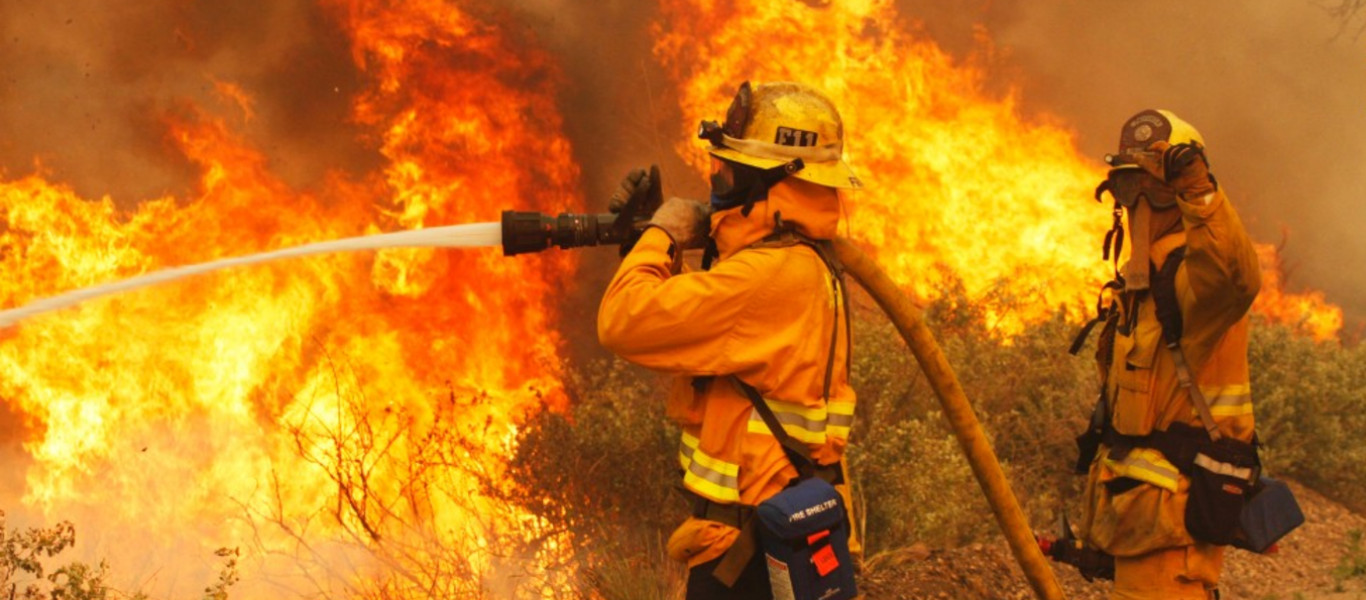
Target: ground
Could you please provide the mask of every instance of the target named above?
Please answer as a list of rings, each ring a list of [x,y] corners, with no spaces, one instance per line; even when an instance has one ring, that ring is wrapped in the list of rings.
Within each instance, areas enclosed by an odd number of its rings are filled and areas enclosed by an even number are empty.
[[[1366,556],[1348,557],[1351,532],[1366,532],[1366,517],[1292,482],[1291,486],[1305,514],[1307,523],[1281,541],[1277,553],[1263,556],[1233,549],[1227,554],[1221,600],[1366,600],[1366,574],[1350,576],[1338,569],[1350,558],[1366,562]],[[860,582],[867,599],[1027,600],[1034,597],[1003,539],[996,542],[940,551],[921,547],[871,559]],[[1104,600],[1109,590],[1109,583],[1087,582],[1069,567],[1054,564],[1059,580],[1069,600]]]

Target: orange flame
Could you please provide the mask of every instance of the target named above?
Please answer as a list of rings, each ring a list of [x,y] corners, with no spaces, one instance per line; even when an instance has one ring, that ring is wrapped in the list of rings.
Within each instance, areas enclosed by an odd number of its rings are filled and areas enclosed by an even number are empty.
[[[1253,306],[1252,310],[1273,322],[1285,324],[1319,341],[1336,340],[1345,322],[1341,308],[1326,301],[1321,291],[1294,293],[1284,290],[1285,270],[1277,247],[1269,244],[1257,244],[1257,249],[1262,268],[1262,289]]]
[[[137,583],[173,588],[179,575],[156,579],[155,570],[178,561],[200,566],[217,546],[244,545],[244,590],[248,596],[279,596],[264,580],[298,590],[378,591],[387,597],[539,588],[556,578],[538,566],[554,556],[534,556],[514,570],[513,544],[543,533],[534,519],[495,501],[519,422],[533,412],[565,405],[552,300],[574,265],[567,252],[507,261],[497,251],[421,249],[311,258],[216,274],[90,303],[77,309],[32,320],[0,334],[0,395],[31,423],[25,449],[31,458],[23,504],[49,518],[75,518],[99,556],[127,557],[129,540],[148,539],[147,573],[131,573]],[[562,210],[580,205],[577,170],[554,103],[557,75],[548,57],[444,1],[378,5],[330,1],[329,6],[352,39],[353,57],[374,84],[355,101],[354,118],[378,132],[386,167],[360,181],[336,173],[314,193],[292,189],[274,176],[267,159],[222,121],[192,106],[167,119],[173,141],[201,170],[199,191],[191,198],[160,198],[121,212],[109,198],[91,202],[40,175],[0,182],[0,264],[7,275],[0,304],[12,308],[34,299],[159,268],[380,231],[493,220],[502,207]],[[249,93],[230,82],[214,82],[219,93],[249,116]],[[540,553],[566,541],[552,536]],[[419,573],[418,563],[443,567]]]
[[[552,300],[575,265],[569,252],[506,260],[494,250],[422,250],[317,257],[216,274],[100,301],[0,332],[0,396],[28,421],[26,508],[51,518],[76,518],[95,555],[120,557],[158,547],[128,579],[171,588],[180,577],[155,574],[181,556],[205,557],[219,545],[245,545],[244,581],[234,595],[279,597],[281,590],[395,597],[480,593],[517,597],[562,594],[564,582],[546,568],[567,539],[553,535],[523,563],[504,546],[542,533],[536,520],[497,501],[504,459],[525,416],[565,404]],[[201,170],[199,191],[188,198],[154,198],[124,212],[110,199],[87,200],[41,174],[0,182],[0,306],[14,307],[41,297],[165,267],[368,233],[492,219],[506,206],[554,211],[579,207],[577,172],[554,100],[558,77],[552,58],[497,25],[440,0],[387,3],[321,0],[351,40],[352,56],[371,84],[354,102],[353,118],[373,131],[385,167],[362,178],[333,174],[317,190],[295,190],[275,176],[267,159],[221,119],[191,106],[167,120],[173,141]],[[1097,255],[1109,210],[1088,200],[1102,167],[1080,157],[1071,133],[1045,118],[1023,118],[1011,97],[997,98],[983,90],[988,76],[981,64],[956,64],[934,44],[917,38],[889,0],[715,3],[708,0],[664,0],[655,51],[681,91],[680,151],[701,170],[706,158],[690,139],[696,121],[716,115],[740,80],[802,79],[828,91],[845,112],[849,158],[873,186],[848,203],[850,234],[873,250],[894,278],[922,297],[933,297],[948,277],[960,279],[972,301],[1010,288],[1042,299],[992,315],[1001,333],[1015,332],[1060,308],[1084,317],[1095,289],[1110,273]],[[1341,326],[1341,313],[1316,294],[1285,294],[1270,276],[1256,310],[1328,337]],[[249,91],[232,82],[214,81],[213,87],[248,120],[256,110]],[[526,583],[498,579],[499,571],[531,574]],[[1264,249],[1263,264],[1276,265],[1273,250]],[[184,575],[192,587],[212,578]]]
[[[975,63],[957,64],[935,44],[917,37],[890,0],[843,2],[776,0],[725,4],[702,0],[665,0],[657,23],[655,53],[678,85],[684,119],[678,151],[699,171],[707,168],[707,158],[691,135],[698,120],[717,117],[741,81],[799,80],[821,88],[839,105],[847,134],[846,157],[870,186],[847,202],[849,235],[870,249],[892,278],[921,298],[933,298],[944,289],[946,276],[960,280],[969,302],[1003,295],[1026,303],[1010,302],[989,315],[997,331],[1008,336],[1062,309],[1072,318],[1088,316],[1099,285],[1112,275],[1100,255],[1100,243],[1111,222],[1109,207],[1090,200],[1105,167],[1080,155],[1071,132],[1047,118],[1021,116],[1012,92],[1001,98],[987,94],[988,72]],[[1285,297],[1272,284],[1257,307],[1265,314],[1277,314]],[[1301,309],[1320,316],[1333,308],[1299,301]],[[1314,316],[1329,336],[1337,330],[1330,317]]]

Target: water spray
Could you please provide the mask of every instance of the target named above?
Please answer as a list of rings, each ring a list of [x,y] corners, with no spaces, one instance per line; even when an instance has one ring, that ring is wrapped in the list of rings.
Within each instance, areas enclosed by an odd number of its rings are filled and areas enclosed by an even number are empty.
[[[0,330],[31,316],[72,306],[93,298],[137,289],[214,271],[278,260],[318,254],[404,247],[485,247],[496,246],[502,241],[499,223],[473,223],[468,224],[363,236],[309,244],[262,253],[161,270],[122,280],[80,289],[36,301],[21,307],[0,311]]]
[[[0,329],[6,328],[22,320],[39,314],[70,307],[94,298],[133,290],[219,270],[318,254],[410,247],[464,248],[501,246],[506,256],[542,251],[554,245],[564,249],[587,246],[620,245],[639,237],[649,218],[662,202],[659,170],[657,166],[651,168],[649,187],[631,198],[616,213],[598,214],[563,213],[555,217],[539,212],[505,211],[500,222],[473,223],[355,237],[309,244],[267,252],[166,269],[118,281],[93,286],[38,300],[21,307],[0,311]]]

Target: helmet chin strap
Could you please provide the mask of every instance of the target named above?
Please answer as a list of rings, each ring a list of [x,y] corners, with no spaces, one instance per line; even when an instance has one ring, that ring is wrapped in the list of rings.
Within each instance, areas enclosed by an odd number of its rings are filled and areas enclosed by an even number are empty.
[[[1150,231],[1151,209],[1146,199],[1141,198],[1129,212],[1130,222],[1131,256],[1124,267],[1123,277],[1126,291],[1147,290],[1150,286]]]

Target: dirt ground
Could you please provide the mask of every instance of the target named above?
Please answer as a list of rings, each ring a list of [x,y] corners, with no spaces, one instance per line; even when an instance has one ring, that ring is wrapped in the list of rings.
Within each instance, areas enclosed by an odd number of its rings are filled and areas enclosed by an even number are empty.
[[[1221,589],[1222,600],[1366,600],[1366,578],[1333,575],[1348,553],[1351,531],[1366,532],[1366,518],[1293,482],[1291,486],[1305,513],[1307,523],[1281,541],[1276,554],[1258,555],[1239,550],[1228,551]],[[1027,600],[1034,597],[1004,540],[941,551],[918,546],[898,553],[869,558],[860,583],[865,599]],[[1074,600],[1104,600],[1109,592],[1109,582],[1087,582],[1069,567],[1053,563],[1067,598]]]

